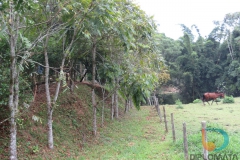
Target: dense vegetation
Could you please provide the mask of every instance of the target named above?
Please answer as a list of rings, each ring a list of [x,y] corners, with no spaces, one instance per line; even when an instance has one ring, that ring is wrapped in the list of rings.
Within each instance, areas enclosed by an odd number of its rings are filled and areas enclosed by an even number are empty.
[[[184,103],[188,103],[198,98],[200,99],[203,93],[206,92],[222,91],[229,95],[238,96],[240,95],[239,88],[239,64],[240,47],[239,49],[240,28],[239,23],[240,13],[227,14],[221,22],[215,22],[216,27],[211,32],[208,37],[202,37],[199,29],[195,25],[191,26],[192,30],[183,24],[181,26],[184,33],[184,36],[175,41],[161,34],[161,52],[170,71],[171,79],[168,83],[168,85],[177,86],[180,90],[180,98]],[[197,32],[197,36],[192,33]]]
[[[17,124],[21,123],[18,118],[24,112],[32,107],[38,96],[39,87],[44,86],[44,90],[46,105],[47,140],[49,149],[54,149],[53,128],[53,112],[59,104],[58,96],[61,91],[74,92],[77,81],[90,80],[91,91],[92,127],[92,133],[95,137],[97,133],[97,112],[101,102],[102,112],[102,123],[104,123],[104,102],[107,97],[103,94],[102,100],[97,100],[95,95],[96,91],[96,85],[100,85],[103,92],[107,91],[112,98],[111,118],[118,118],[118,100],[119,94],[125,101],[125,113],[132,103],[139,109],[141,103],[145,103],[146,99],[152,95],[160,93],[162,84],[177,87],[180,91],[180,98],[183,103],[191,102],[195,99],[200,97],[203,92],[220,90],[234,96],[239,96],[239,45],[240,29],[238,24],[240,13],[227,14],[223,22],[215,22],[216,26],[208,37],[204,38],[201,36],[197,26],[193,25],[199,35],[195,38],[191,30],[182,24],[184,35],[177,40],[170,39],[163,34],[158,33],[156,25],[152,17],[147,16],[137,5],[127,0],[58,0],[2,0],[0,4],[0,61],[1,65],[0,74],[0,107],[2,123],[9,122],[10,130],[10,159],[17,159]],[[50,82],[55,82],[55,89],[51,88]],[[42,118],[33,115],[33,119],[37,121]]]
[[[47,139],[49,150],[54,148],[53,128],[54,110],[59,104],[58,98],[60,91],[73,92],[77,85],[75,85],[76,81],[90,80],[92,88],[91,92],[92,122],[92,133],[95,137],[97,133],[97,111],[100,103],[102,108],[102,123],[104,123],[104,93],[101,101],[96,99],[96,85],[101,85],[104,92],[108,91],[112,97],[112,101],[111,118],[118,118],[119,113],[118,108],[118,92],[125,100],[125,113],[132,102],[139,110],[141,102],[153,92],[156,87],[169,79],[169,75],[165,66],[158,45],[159,39],[155,24],[152,18],[148,16],[134,4],[130,1],[114,0],[99,0],[93,1],[89,0],[79,1],[71,0],[67,1],[45,0],[36,1],[36,0],[24,1],[12,0],[1,1],[1,30],[0,35],[1,55],[0,59],[1,63],[1,75],[0,79],[1,85],[0,95],[1,101],[1,109],[4,113],[1,119],[5,122],[9,119],[10,133],[10,159],[17,159],[17,124],[22,112],[32,107],[39,95],[37,93],[42,84],[45,86],[47,123]],[[37,121],[41,118],[33,114],[33,119]],[[56,84],[55,88],[51,88],[52,81]],[[8,107],[10,113],[4,110]]]

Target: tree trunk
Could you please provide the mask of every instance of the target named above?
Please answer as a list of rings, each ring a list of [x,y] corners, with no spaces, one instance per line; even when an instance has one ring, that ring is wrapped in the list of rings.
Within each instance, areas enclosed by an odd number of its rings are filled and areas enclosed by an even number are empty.
[[[14,40],[13,42],[11,38],[11,60],[12,58],[10,69],[11,69],[10,78],[10,85],[9,89],[10,93],[9,98],[9,103],[8,103],[10,111],[11,118],[10,119],[10,147],[9,145],[10,151],[10,159],[13,160],[17,159],[17,132],[16,119],[16,115],[18,111],[18,77],[16,64]]]
[[[118,87],[119,78],[116,78],[115,82],[116,84],[116,89],[114,95],[114,117],[118,118],[119,114],[118,109],[118,92],[116,91],[118,91],[117,87]]]
[[[95,137],[96,136],[97,130],[97,122],[96,109],[97,105],[96,107],[95,91],[95,85],[96,69],[96,39],[93,39],[92,54],[92,99],[93,115],[93,129],[92,133]]]
[[[101,125],[103,128],[104,124],[104,116],[105,102],[105,90],[106,89],[102,88],[102,120]]]
[[[76,73],[77,75],[76,70],[76,65],[73,65],[73,82],[76,82]]]
[[[71,83],[70,87],[72,88],[70,88],[72,93],[74,90],[74,83],[75,79],[74,81],[75,77],[75,72],[73,64],[71,70],[71,74],[70,77],[71,75],[70,82],[71,82],[70,85]]]
[[[9,12],[10,18],[9,16],[9,21],[11,21],[9,29],[10,52],[11,61],[10,68],[10,75],[9,96],[9,100],[8,104],[10,112],[10,121],[9,119],[10,127],[10,143],[9,147],[10,151],[10,159],[13,160],[17,160],[17,132],[16,119],[16,115],[18,111],[18,101],[19,93],[18,95],[19,89],[19,82],[18,80],[19,72],[17,68],[16,48],[16,45],[18,37],[18,29],[19,19],[15,13],[14,12],[14,6],[13,1],[10,1],[10,8]]]
[[[80,83],[83,76],[83,66],[82,62],[80,62],[79,67],[79,79]]]
[[[61,84],[61,80],[62,81],[64,77],[63,74],[63,70],[65,62],[65,61],[67,54],[64,54],[60,68],[60,76],[58,77],[60,77],[56,87],[54,99],[53,104],[54,106],[56,102],[57,101],[60,89]]]
[[[116,94],[112,94],[111,98],[112,96],[111,107],[111,120],[113,120],[114,116],[114,95]]]
[[[231,39],[230,34],[231,36],[230,31],[228,31],[227,44],[228,44],[229,52],[233,61],[234,58],[233,57],[233,51],[231,43]],[[228,41],[228,39],[229,39],[229,40]]]
[[[66,50],[63,48],[63,57],[60,68],[60,78],[57,84],[53,101],[53,103],[50,102],[52,102],[50,94],[49,85],[49,66],[47,46],[48,46],[49,37],[47,34],[44,48],[45,64],[46,67],[45,72],[45,86],[47,102],[47,106],[48,124],[48,147],[51,149],[55,148],[54,147],[53,136],[52,123],[53,119],[52,121],[53,108],[55,107],[57,99],[58,99],[59,91],[60,91],[61,81],[64,77],[63,74],[63,70],[66,58],[72,45],[76,34],[76,30],[74,30],[74,34],[72,38],[72,40],[70,44]],[[63,43],[63,47],[65,42],[65,40]]]
[[[66,72],[66,83],[68,84],[69,77],[69,73]]]
[[[64,48],[65,44],[65,42],[66,38],[63,42],[63,57],[62,62],[60,68],[60,72],[61,76],[59,77],[61,77],[57,84],[57,86],[55,94],[54,101],[53,103],[55,104],[57,100],[59,93],[60,86],[61,82],[62,79],[63,81],[63,74],[64,74],[63,70],[65,63],[66,58],[70,52],[70,48],[71,49],[75,39],[77,31],[75,27],[74,30],[74,32],[72,37],[71,42],[67,48],[66,49]],[[66,72],[66,84],[68,80],[68,75]],[[71,90],[72,91],[73,91],[72,87]],[[72,71],[72,66],[71,69]],[[70,80],[72,80],[71,78]]]
[[[130,107],[132,110],[133,107],[133,103],[131,99],[129,103],[130,103]]]
[[[51,102],[50,92],[49,87],[49,68],[48,53],[47,48],[49,37],[48,35],[46,38],[44,50],[45,64],[46,68],[45,69],[45,88],[47,103],[47,116],[48,120],[47,124],[48,132],[48,147],[51,149],[53,149],[53,138],[52,121],[52,116],[53,110]]]
[[[125,106],[124,113],[127,113],[128,109],[128,99],[126,99],[125,102]]]
[[[130,100],[128,95],[127,98],[125,101],[125,109],[124,111],[126,114],[129,110],[130,106]]]
[[[117,118],[118,118],[119,113],[118,112],[118,98],[117,89],[114,94],[114,117]]]
[[[150,106],[152,105],[151,102],[150,98],[148,96],[148,102]]]
[[[34,95],[33,102],[35,102],[37,93],[38,87],[36,79],[36,75],[37,74],[33,73],[33,87]]]

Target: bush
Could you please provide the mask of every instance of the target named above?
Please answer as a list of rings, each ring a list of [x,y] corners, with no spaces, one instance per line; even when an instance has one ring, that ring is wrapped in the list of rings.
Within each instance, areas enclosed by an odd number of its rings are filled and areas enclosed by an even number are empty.
[[[201,103],[203,101],[200,99],[196,99],[192,102],[195,103]]]
[[[233,96],[225,96],[224,100],[223,98],[223,103],[234,103],[234,99]]]
[[[183,109],[184,107],[179,105],[179,106],[176,107],[176,109]]]
[[[218,98],[214,101],[217,102],[221,102],[221,100],[222,99]]]
[[[180,97],[179,93],[170,93],[168,94],[157,94],[157,98],[158,98],[160,104],[174,104],[175,101],[179,98],[180,98]]]
[[[179,109],[183,109],[182,102],[181,103],[180,99],[177,99],[175,102],[175,104],[178,106],[175,108]]]

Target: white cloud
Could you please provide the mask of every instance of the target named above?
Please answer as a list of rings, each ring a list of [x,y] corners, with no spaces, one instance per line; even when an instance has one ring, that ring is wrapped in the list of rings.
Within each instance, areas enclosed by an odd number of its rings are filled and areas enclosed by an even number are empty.
[[[159,31],[165,33],[169,37],[176,39],[183,35],[180,26],[177,24],[184,24],[189,27],[195,23],[198,27],[202,36],[207,36],[211,32],[214,27],[213,22],[215,20],[222,21],[226,13],[232,13],[240,11],[240,0],[134,0],[135,3],[139,5],[141,9],[145,11],[149,15],[153,15],[158,24],[160,24]]]

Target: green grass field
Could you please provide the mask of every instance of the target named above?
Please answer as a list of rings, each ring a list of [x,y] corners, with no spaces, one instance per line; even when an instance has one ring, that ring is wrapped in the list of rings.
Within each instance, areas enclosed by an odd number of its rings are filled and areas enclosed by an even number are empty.
[[[234,98],[235,102],[234,104],[224,104],[220,101],[218,105],[214,102],[212,106],[207,104],[204,107],[202,103],[192,104],[183,104],[183,109],[177,109],[176,105],[165,105],[169,132],[165,134],[165,124],[159,122],[159,118],[153,106],[143,106],[140,111],[133,110],[122,119],[111,124],[106,128],[100,131],[100,136],[96,139],[97,143],[93,145],[88,146],[83,150],[82,155],[79,155],[79,159],[137,159],[184,160],[183,147],[183,135],[182,130],[183,122],[185,122],[187,126],[189,154],[201,154],[202,150],[201,135],[201,122],[206,121],[208,127],[220,128],[228,133],[230,141],[228,146],[224,150],[217,152],[209,152],[209,154],[239,154],[240,150],[239,146],[240,142],[240,98]],[[216,133],[209,133],[208,136],[209,141],[213,141],[216,145],[216,147],[220,147],[223,142],[222,136]],[[174,114],[175,127],[177,140],[173,144],[170,117],[170,113]]]

